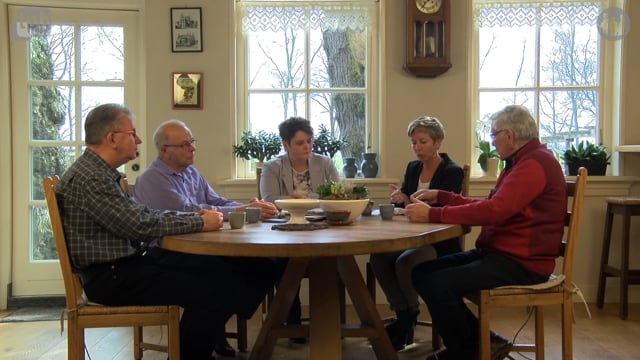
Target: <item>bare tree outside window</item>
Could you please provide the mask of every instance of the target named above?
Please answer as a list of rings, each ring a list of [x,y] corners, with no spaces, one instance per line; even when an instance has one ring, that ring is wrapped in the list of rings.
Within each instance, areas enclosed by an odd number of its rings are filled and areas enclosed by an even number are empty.
[[[317,132],[321,124],[327,127],[332,135],[346,141],[346,145],[334,159],[337,166],[342,167],[342,157],[354,157],[360,159],[367,148],[367,117],[368,95],[367,68],[369,64],[367,42],[369,29],[345,26],[323,27],[309,20],[341,16],[320,7],[313,7],[300,2],[283,11],[271,11],[268,5],[248,9],[247,18],[260,18],[265,23],[284,25],[245,29],[247,66],[246,83],[248,126],[251,131],[264,130],[268,132],[277,132],[277,125],[288,117],[297,116],[308,118]],[[296,21],[289,21],[292,16]]]
[[[32,26],[29,42],[29,62],[30,114],[31,134],[30,138],[31,158],[31,187],[32,201],[45,200],[41,184],[43,177],[63,173],[83,150],[82,120],[79,124],[76,119],[84,119],[87,113],[98,104],[111,101],[123,104],[124,60],[123,26],[79,26],[54,24]],[[31,257],[35,260],[51,260],[57,258],[47,213],[46,206],[32,206],[30,219],[31,225]],[[76,65],[80,58],[80,67]],[[107,61],[110,66],[103,66]]]
[[[508,104],[519,104],[528,107],[538,118],[541,140],[559,157],[567,147],[582,140],[597,142],[600,113],[598,99],[602,89],[602,81],[599,71],[601,56],[600,38],[597,29],[597,18],[601,8],[591,2],[538,6],[530,6],[524,0],[521,5],[517,4],[507,8],[479,7],[478,34],[478,119],[476,125],[476,133],[479,140],[488,140],[490,124],[488,116]],[[498,13],[501,21],[493,20]]]

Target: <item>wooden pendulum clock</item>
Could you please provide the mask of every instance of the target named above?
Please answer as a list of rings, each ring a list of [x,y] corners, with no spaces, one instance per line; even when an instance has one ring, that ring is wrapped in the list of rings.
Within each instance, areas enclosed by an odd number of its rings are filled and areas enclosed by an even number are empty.
[[[407,0],[407,52],[405,70],[417,77],[431,78],[443,74],[452,66],[450,60],[450,0]]]

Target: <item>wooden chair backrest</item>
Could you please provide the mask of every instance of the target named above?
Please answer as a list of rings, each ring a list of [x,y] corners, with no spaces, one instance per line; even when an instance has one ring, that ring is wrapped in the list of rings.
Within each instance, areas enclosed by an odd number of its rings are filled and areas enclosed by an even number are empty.
[[[55,192],[55,188],[59,181],[59,177],[56,175],[43,178],[43,186],[54,240],[62,273],[65,290],[66,306],[69,310],[74,309],[86,303],[79,277],[73,273],[71,260],[66,241],[57,199]]]
[[[575,181],[567,181],[567,196],[573,198],[571,210],[567,212],[565,219],[565,225],[567,228],[567,233],[565,241],[563,243],[563,250],[560,254],[564,256],[563,269],[563,273],[565,277],[565,284],[571,286],[572,280],[575,249],[578,238],[579,227],[582,215],[583,206],[587,177],[588,174],[586,169],[581,167],[578,171]]]
[[[125,173],[121,173],[121,176],[119,182],[121,187],[124,191],[125,192],[130,194],[132,193],[129,185],[127,176]]]
[[[469,196],[470,178],[470,172],[471,172],[469,164],[465,164],[463,167],[463,171],[464,173],[462,185],[460,194],[463,196]]]
[[[261,179],[262,167],[256,167],[256,172],[257,190],[257,197],[260,201],[262,199],[261,194],[260,185]]]

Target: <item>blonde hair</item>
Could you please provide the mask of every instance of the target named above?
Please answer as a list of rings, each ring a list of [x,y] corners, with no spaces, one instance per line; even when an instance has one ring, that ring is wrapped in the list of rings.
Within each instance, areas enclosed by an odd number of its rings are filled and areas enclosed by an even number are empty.
[[[431,138],[435,141],[444,139],[445,134],[444,129],[441,123],[438,119],[434,117],[425,116],[421,116],[416,119],[410,122],[408,127],[407,132],[408,137],[411,137],[413,133],[417,131],[421,132],[425,132],[429,134]]]

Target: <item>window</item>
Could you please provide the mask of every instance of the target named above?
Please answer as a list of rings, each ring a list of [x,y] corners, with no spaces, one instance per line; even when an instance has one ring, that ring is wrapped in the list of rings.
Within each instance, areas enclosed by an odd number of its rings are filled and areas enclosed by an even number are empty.
[[[10,24],[16,24],[20,31],[13,34],[10,45],[12,100],[12,157],[15,179],[24,179],[15,183],[13,196],[21,201],[14,201],[14,253],[18,255],[12,269],[12,291],[15,297],[47,293],[60,293],[61,283],[58,274],[57,255],[51,232],[41,181],[44,176],[61,175],[84,150],[84,120],[89,111],[98,104],[109,102],[124,103],[135,108],[137,87],[133,79],[138,72],[136,53],[139,15],[136,11],[119,11],[19,6],[9,5]]]
[[[238,30],[237,47],[237,143],[243,130],[255,132],[261,130],[277,134],[277,125],[288,117],[297,116],[309,119],[317,135],[320,125],[325,125],[333,135],[347,141],[347,146],[333,158],[337,166],[342,167],[342,157],[354,157],[361,160],[362,154],[378,140],[374,130],[378,117],[374,107],[377,94],[371,89],[377,89],[377,20],[379,2],[372,0],[342,1],[240,1],[236,5]],[[251,177],[252,169],[238,161],[238,177]]]
[[[568,146],[586,140],[598,143],[611,142],[612,134],[603,132],[603,119],[611,119],[603,104],[615,100],[607,84],[612,81],[612,72],[604,70],[620,67],[606,57],[610,42],[602,34],[602,17],[608,8],[607,1],[511,1],[507,3],[491,0],[474,0],[474,39],[473,70],[476,90],[473,97],[476,141],[490,140],[490,115],[505,106],[511,104],[526,105],[538,120],[541,141],[551,149],[561,162],[561,155]]]

